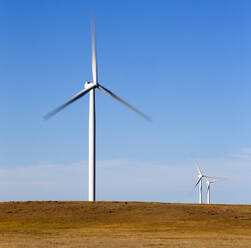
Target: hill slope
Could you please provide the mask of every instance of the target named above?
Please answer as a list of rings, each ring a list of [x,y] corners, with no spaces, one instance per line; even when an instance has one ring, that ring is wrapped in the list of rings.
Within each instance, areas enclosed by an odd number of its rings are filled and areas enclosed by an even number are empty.
[[[225,205],[203,205],[181,204],[152,203],[138,202],[97,202],[93,203],[85,202],[7,202],[5,203],[0,203],[0,247],[174,247],[194,247],[206,248],[209,247],[251,247],[251,206]]]

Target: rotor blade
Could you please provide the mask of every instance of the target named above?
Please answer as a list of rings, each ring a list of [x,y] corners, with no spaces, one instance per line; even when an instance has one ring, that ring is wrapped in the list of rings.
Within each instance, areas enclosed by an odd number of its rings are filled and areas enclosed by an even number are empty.
[[[93,17],[92,20],[91,24],[92,40],[92,71],[93,79],[93,83],[97,83],[98,81],[97,71],[97,67],[96,50],[96,45],[95,28],[95,21]]]
[[[198,161],[194,158],[193,160],[195,161],[196,166],[198,173],[198,174],[202,175],[202,173],[199,167]]]
[[[208,193],[208,192],[210,188],[210,184],[208,184],[206,193]]]
[[[91,90],[91,89],[97,87],[94,85],[89,88],[85,89],[84,89],[75,95],[71,98],[65,103],[62,105],[58,107],[52,111],[48,113],[44,116],[44,120],[45,118],[46,120],[50,118],[57,113],[63,109],[67,106],[72,103],[78,99],[83,96]]]
[[[220,182],[226,180],[223,178],[217,178],[215,179],[210,181],[211,183]]]
[[[129,104],[119,97],[110,91],[99,84],[97,87],[106,94],[110,96],[120,102],[128,107],[132,110],[137,113],[142,117],[149,121],[151,121],[151,118],[146,115],[132,106],[132,105]]]
[[[205,179],[209,182],[212,183],[222,181],[226,179],[221,177],[210,176],[204,175]]]
[[[200,178],[199,179],[194,187],[194,190],[196,188],[199,183],[202,179],[202,177]]]
[[[204,177],[210,178],[213,179],[219,179],[219,180],[224,178],[213,176],[204,175]]]

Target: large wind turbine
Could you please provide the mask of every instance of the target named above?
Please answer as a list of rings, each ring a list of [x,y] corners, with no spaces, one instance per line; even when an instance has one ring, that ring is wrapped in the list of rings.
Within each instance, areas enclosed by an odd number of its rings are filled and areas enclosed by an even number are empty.
[[[212,177],[210,177],[210,178],[214,178],[213,179],[209,179],[209,176],[208,178],[206,175],[205,178],[207,185],[207,204],[210,204],[210,195],[211,183],[213,183],[218,182],[223,180],[222,178]]]
[[[95,192],[96,192],[95,185],[96,185],[95,180],[96,155],[95,134],[95,89],[99,89],[104,93],[130,108],[132,110],[147,120],[151,119],[146,115],[131,105],[126,102],[122,99],[100,84],[98,80],[97,65],[95,38],[95,25],[93,20],[92,22],[91,28],[92,30],[92,70],[93,82],[86,82],[84,86],[85,88],[79,92],[62,105],[45,115],[45,120],[51,117],[63,109],[70,104],[74,102],[89,92],[90,92],[89,105],[89,198],[88,196],[89,201],[95,201],[96,197]]]
[[[194,189],[196,188],[199,183],[199,204],[202,204],[202,180],[204,176],[205,178],[205,175],[203,175],[198,165],[198,162],[195,160],[197,170],[198,174],[197,173],[198,179],[198,180],[195,186],[194,185]]]

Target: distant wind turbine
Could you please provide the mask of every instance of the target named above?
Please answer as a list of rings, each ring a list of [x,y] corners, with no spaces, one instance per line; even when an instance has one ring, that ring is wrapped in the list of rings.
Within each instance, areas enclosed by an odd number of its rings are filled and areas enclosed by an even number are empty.
[[[202,204],[202,180],[204,176],[205,178],[205,175],[203,175],[198,165],[198,164],[197,160],[194,159],[196,166],[198,174],[197,173],[198,179],[198,180],[194,187],[194,189],[196,188],[199,183],[199,204]]]
[[[96,186],[95,176],[96,166],[96,152],[95,135],[96,131],[95,130],[96,123],[95,118],[95,89],[99,89],[99,90],[123,104],[147,120],[152,120],[148,116],[143,113],[125,101],[100,84],[98,80],[97,65],[96,53],[95,36],[95,25],[93,20],[91,27],[92,31],[92,70],[93,82],[86,82],[84,86],[86,88],[79,92],[62,105],[58,107],[44,116],[45,119],[48,119],[63,109],[67,106],[74,102],[89,92],[90,92],[89,111],[89,198],[88,196],[89,201],[96,201],[96,193],[95,195],[96,190],[95,186]]]
[[[205,175],[205,179],[207,184],[207,192],[206,190],[207,194],[207,204],[210,204],[210,195],[211,183],[213,183],[223,181],[223,178],[211,177],[210,178],[206,176]],[[210,179],[211,178],[213,179]]]

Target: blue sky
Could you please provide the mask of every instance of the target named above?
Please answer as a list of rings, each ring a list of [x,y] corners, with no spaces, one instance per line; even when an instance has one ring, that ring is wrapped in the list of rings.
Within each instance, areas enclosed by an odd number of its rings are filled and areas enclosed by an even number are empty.
[[[245,196],[251,192],[251,184],[247,176],[251,171],[251,107],[250,60],[251,54],[250,15],[251,1],[71,1],[0,1],[1,38],[0,43],[0,112],[1,116],[0,151],[0,200],[87,200],[88,122],[88,96],[81,99],[47,122],[43,120],[42,116],[83,88],[84,82],[91,80],[91,51],[90,18],[93,13],[96,19],[99,82],[153,118],[153,123],[146,122],[130,110],[101,93],[97,92],[97,194],[97,200],[135,200],[181,202],[194,202],[198,200],[197,192],[191,192],[196,179],[196,171],[191,157],[197,157],[203,170],[214,175],[227,177],[226,181],[216,185],[212,201],[219,203],[251,203]]]

